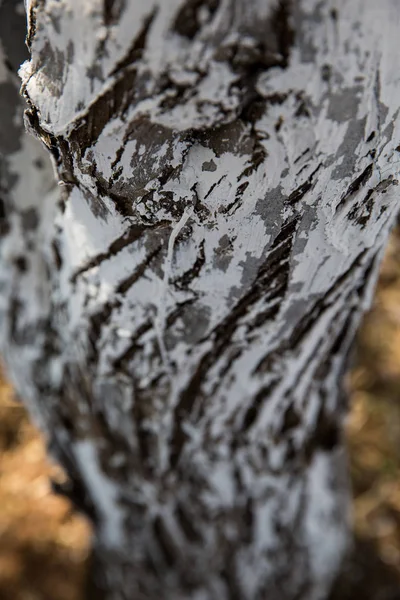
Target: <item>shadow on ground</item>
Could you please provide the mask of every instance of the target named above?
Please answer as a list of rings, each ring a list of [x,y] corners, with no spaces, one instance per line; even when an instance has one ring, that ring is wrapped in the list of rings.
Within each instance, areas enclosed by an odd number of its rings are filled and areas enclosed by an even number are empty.
[[[352,554],[346,564],[341,575],[335,585],[329,600],[400,600],[400,586],[399,573],[395,568],[384,563],[379,554],[379,550],[373,541],[356,538]]]

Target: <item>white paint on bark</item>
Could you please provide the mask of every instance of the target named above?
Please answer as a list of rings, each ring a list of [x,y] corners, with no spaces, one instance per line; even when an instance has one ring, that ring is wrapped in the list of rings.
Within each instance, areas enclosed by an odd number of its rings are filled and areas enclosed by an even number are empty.
[[[43,338],[43,344],[17,342],[18,335],[2,335],[7,360],[15,371],[14,353],[24,346],[29,369],[23,386],[41,407],[48,424],[56,423],[76,450],[75,466],[99,518],[98,543],[114,553],[104,569],[128,594],[149,597],[184,598],[187,585],[192,597],[251,600],[261,594],[286,600],[307,589],[301,598],[322,598],[336,572],[347,542],[347,484],[341,479],[340,436],[344,414],[339,383],[356,326],[369,301],[385,241],[398,209],[400,74],[395,60],[400,11],[395,0],[302,0],[298,3],[257,0],[186,2],[179,0],[80,3],[76,0],[27,2],[31,59],[20,69],[31,127],[52,153],[60,185],[53,194],[53,213],[39,197],[41,186],[19,182],[9,203],[17,208],[10,235],[2,242],[2,274],[19,253],[32,260],[25,279],[35,291],[35,301],[15,318],[22,330],[28,321]],[[24,246],[19,212],[37,205],[40,223],[35,252]],[[21,275],[13,275],[3,309],[24,296]],[[7,158],[10,173],[24,173],[25,151],[20,150]],[[39,382],[36,371],[38,360],[51,365]],[[129,563],[131,575],[124,574],[122,564]]]
[[[124,513],[118,505],[118,488],[104,474],[98,463],[96,444],[93,440],[86,440],[75,443],[74,450],[86,488],[90,496],[92,496],[97,499],[96,505],[100,518],[100,528],[99,535],[103,543],[110,548],[123,548],[125,543],[124,520]]]

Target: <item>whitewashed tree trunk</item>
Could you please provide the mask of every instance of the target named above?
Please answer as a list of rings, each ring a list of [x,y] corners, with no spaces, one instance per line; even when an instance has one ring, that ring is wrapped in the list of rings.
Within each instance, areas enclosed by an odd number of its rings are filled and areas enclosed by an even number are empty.
[[[4,212],[1,243],[2,349],[14,381],[45,430],[52,448],[71,476],[70,495],[96,522],[95,549],[98,571],[107,599],[224,600],[315,600],[325,598],[348,547],[348,485],[342,435],[346,406],[341,384],[351,342],[362,314],[369,305],[384,245],[398,209],[397,166],[400,156],[399,2],[393,0],[27,0],[29,59],[20,70],[27,105],[26,124],[50,152],[58,185],[51,188],[43,152],[12,114],[0,124],[18,130],[2,137]],[[17,95],[2,61],[0,98],[15,108]],[[2,24],[14,13],[14,2],[3,3]]]

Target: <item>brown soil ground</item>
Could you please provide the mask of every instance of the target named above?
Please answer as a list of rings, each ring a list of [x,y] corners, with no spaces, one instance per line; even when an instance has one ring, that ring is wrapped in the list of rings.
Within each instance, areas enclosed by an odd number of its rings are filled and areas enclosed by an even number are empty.
[[[355,542],[354,550],[335,588],[331,600],[400,600],[400,228],[392,237],[382,271],[374,305],[359,335],[357,364],[348,378],[353,403],[348,428],[348,438],[354,494],[354,520]],[[67,501],[51,493],[48,477],[61,478],[60,470],[46,461],[44,445],[36,430],[30,423],[22,406],[15,400],[11,389],[4,381],[0,382],[0,600],[96,600],[82,597],[90,542],[90,528],[87,522],[73,511]]]

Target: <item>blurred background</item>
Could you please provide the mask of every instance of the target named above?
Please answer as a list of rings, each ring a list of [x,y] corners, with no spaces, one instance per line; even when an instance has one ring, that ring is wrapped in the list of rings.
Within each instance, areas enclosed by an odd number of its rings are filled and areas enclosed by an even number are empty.
[[[353,505],[355,541],[354,548],[336,585],[330,600],[400,600],[400,227],[396,228],[391,238],[382,270],[374,304],[363,325],[358,337],[353,369],[349,374],[347,383],[351,398],[351,412],[349,416],[347,432],[354,500]],[[44,444],[5,380],[1,377],[0,384],[0,600],[96,600],[84,597],[84,583],[90,548],[90,526],[83,518],[75,513],[68,501],[51,493],[50,478],[60,480],[63,476],[59,469],[46,460]]]

